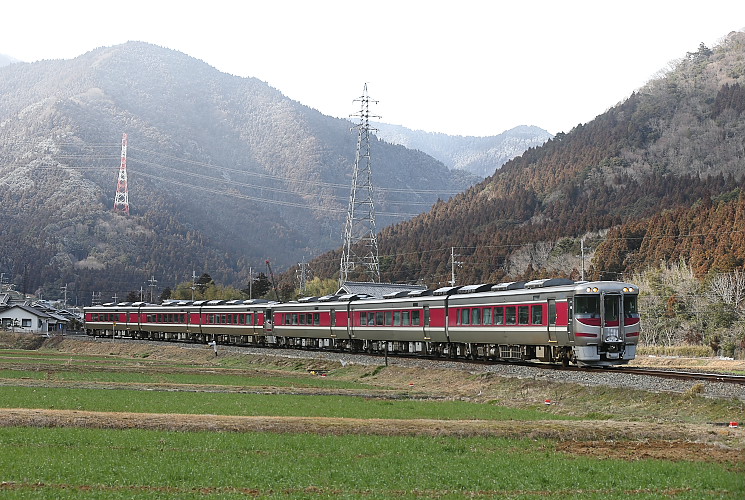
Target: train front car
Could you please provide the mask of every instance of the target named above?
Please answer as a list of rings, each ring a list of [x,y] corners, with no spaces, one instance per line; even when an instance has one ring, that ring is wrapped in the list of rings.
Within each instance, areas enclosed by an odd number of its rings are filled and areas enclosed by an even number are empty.
[[[569,337],[574,340],[572,349],[574,359],[579,365],[592,366],[609,366],[625,364],[635,358],[640,329],[640,322],[637,304],[639,291],[638,287],[630,283],[603,281],[579,283],[575,286],[569,312]]]

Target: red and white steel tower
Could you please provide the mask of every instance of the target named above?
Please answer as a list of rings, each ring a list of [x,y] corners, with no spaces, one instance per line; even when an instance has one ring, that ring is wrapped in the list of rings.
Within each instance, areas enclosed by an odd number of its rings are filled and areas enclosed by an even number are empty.
[[[114,201],[114,211],[123,213],[129,216],[128,186],[126,165],[127,143],[127,134],[123,133],[122,137],[121,160],[116,193]]]

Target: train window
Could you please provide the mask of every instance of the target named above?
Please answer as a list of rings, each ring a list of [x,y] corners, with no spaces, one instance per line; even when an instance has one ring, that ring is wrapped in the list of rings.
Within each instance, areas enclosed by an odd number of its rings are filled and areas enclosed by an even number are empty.
[[[502,307],[496,307],[494,310],[494,324],[497,325],[503,325],[505,324],[504,317],[504,308]]]
[[[162,322],[162,314],[157,314],[156,317],[156,321],[158,322]]]
[[[529,311],[529,306],[519,306],[518,309],[518,324],[524,325],[529,324],[529,318],[530,320]]]
[[[517,324],[516,307],[514,306],[509,306],[504,308],[505,310],[505,324],[509,325],[513,325]]]
[[[297,313],[293,313],[292,316],[292,325],[298,325],[299,322],[298,315]]]
[[[383,324],[383,318],[384,314],[382,311],[376,313],[376,319],[375,324],[379,326],[382,326]]]
[[[242,325],[245,324],[245,315],[241,314],[239,315],[238,316],[238,323]]]
[[[313,313],[313,324],[316,326],[320,326],[320,313]]]
[[[305,325],[306,323],[306,315],[303,313],[302,312],[299,316],[299,324],[301,325]]]
[[[368,312],[368,326],[374,326],[375,324],[375,313],[373,312]]]
[[[391,326],[392,324],[392,320],[393,314],[392,316],[392,311],[386,311],[385,314],[385,326]]]
[[[531,308],[531,323],[537,325],[543,325],[543,305],[533,305]]]
[[[464,308],[465,309],[461,309],[460,320],[460,324],[463,325],[470,325],[470,309]]]
[[[594,317],[600,317],[600,296],[576,296],[574,310],[575,314],[591,315]]]
[[[605,297],[604,301],[605,317],[605,321],[618,321],[619,317],[619,313],[618,309],[619,303],[618,296],[610,295]]]
[[[307,313],[306,316],[306,324],[311,325],[313,324],[313,314],[311,313]]]
[[[185,323],[187,322],[187,318],[186,314],[181,314],[180,321],[181,323]]]
[[[479,308],[475,308],[472,312],[472,324],[475,325],[481,325],[481,309]]]
[[[624,303],[623,305],[624,309],[624,313],[626,317],[630,317],[631,314],[638,314],[637,305],[637,296],[625,295],[624,298]]]
[[[486,308],[483,311],[482,325],[491,325],[492,323],[492,308]]]
[[[402,326],[410,326],[410,311],[402,311]]]
[[[255,324],[254,322],[255,316],[252,314],[248,314],[247,317],[247,324],[251,324],[251,325]]]
[[[420,326],[420,311],[418,310],[414,310],[411,312],[412,320],[412,326]]]
[[[393,316],[393,325],[396,326],[401,326],[401,312],[399,311],[394,311]]]

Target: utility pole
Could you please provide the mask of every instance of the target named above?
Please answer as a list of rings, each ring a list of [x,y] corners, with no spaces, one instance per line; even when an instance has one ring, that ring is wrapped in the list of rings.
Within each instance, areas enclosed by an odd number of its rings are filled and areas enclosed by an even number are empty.
[[[366,275],[369,281],[380,282],[379,260],[375,226],[375,212],[373,198],[372,165],[370,151],[370,133],[376,129],[370,127],[370,118],[381,118],[370,114],[369,110],[370,102],[377,103],[369,98],[365,83],[362,96],[354,101],[361,103],[360,111],[352,116],[358,117],[360,121],[356,128],[358,132],[358,137],[349,203],[343,238],[343,252],[340,265],[340,284],[349,281],[353,274],[357,276]]]
[[[67,283],[65,285],[61,287],[64,293],[63,305],[64,309],[67,309],[67,292],[68,288]]]
[[[249,299],[253,299],[253,283],[254,279],[253,274],[253,269],[250,265],[249,268]]]
[[[156,281],[153,274],[150,280],[148,280],[150,284],[148,285],[150,288],[150,293],[151,303],[154,303],[154,289],[157,283],[157,279]]]
[[[584,247],[584,243],[585,239],[586,238],[582,237],[581,242],[581,281],[585,281],[585,266]]]
[[[114,211],[123,213],[128,216],[129,214],[128,186],[126,162],[127,150],[127,134],[123,133],[122,137],[121,156],[121,160],[116,193],[114,201]]]
[[[451,278],[450,282],[449,282],[451,286],[455,286],[456,282],[455,271],[456,265],[459,266],[463,264],[463,262],[454,260],[456,259],[454,258],[461,255],[453,253],[455,247],[451,247],[451,255],[450,259],[451,263]]]
[[[196,282],[196,276],[195,271],[193,268],[192,275],[192,283],[190,289],[191,287],[191,298],[192,302],[193,302],[195,298]]]

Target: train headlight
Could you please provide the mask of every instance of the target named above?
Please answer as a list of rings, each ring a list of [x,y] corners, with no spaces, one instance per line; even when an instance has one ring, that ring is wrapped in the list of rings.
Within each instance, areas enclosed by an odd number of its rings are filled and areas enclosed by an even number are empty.
[[[596,294],[599,290],[599,288],[598,287],[587,287],[586,290],[586,292],[590,293],[595,292]]]
[[[636,290],[632,287],[624,287],[623,290],[623,292],[628,293],[634,293],[635,291]]]

